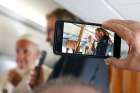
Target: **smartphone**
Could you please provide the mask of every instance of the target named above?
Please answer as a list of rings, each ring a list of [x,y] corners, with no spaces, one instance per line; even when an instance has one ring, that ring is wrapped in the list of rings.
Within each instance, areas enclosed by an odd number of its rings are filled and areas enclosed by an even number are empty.
[[[44,64],[47,53],[46,51],[42,51],[40,57],[39,63],[38,64],[35,68],[35,70],[37,74],[37,76],[36,74],[37,78],[36,76],[37,80],[40,76],[40,72],[43,64]]]
[[[120,57],[120,48],[121,40],[119,36],[113,32],[109,30],[102,27],[102,24],[95,23],[81,22],[70,21],[62,20],[57,20],[55,26],[54,40],[54,44],[53,49],[55,54],[62,55],[78,55],[94,57],[99,57],[103,58],[111,56],[118,57]]]
[[[44,51],[41,51],[40,59],[38,65],[37,66],[39,67],[43,65],[47,54],[47,52],[43,50]]]

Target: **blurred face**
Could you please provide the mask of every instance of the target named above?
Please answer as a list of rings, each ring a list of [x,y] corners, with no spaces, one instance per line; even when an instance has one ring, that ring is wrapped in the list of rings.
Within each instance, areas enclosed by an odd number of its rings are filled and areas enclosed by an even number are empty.
[[[56,18],[57,17],[53,16],[49,18],[48,17],[48,22],[47,26],[48,24],[47,29],[47,39],[46,40],[53,46],[54,39],[54,35],[55,27]]]
[[[18,68],[23,69],[32,68],[34,66],[35,62],[36,61],[38,57],[39,51],[36,45],[33,43],[29,41],[25,40],[19,40],[16,45],[16,60]]]

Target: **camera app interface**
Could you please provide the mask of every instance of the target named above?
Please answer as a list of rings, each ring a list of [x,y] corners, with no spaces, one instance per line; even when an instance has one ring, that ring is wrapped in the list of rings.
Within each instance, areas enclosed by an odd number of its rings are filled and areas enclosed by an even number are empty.
[[[73,23],[64,23],[63,34],[62,49],[62,53],[68,53],[88,55],[101,56],[113,56],[113,52],[114,38],[114,33],[101,27],[102,26],[89,25]]]

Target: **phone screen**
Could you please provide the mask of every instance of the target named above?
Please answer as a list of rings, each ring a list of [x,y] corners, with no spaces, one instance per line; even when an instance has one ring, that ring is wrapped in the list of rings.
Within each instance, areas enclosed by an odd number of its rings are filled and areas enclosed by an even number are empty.
[[[111,31],[101,27],[101,25],[82,24],[78,23],[74,23],[64,22],[63,29],[62,47],[62,53],[75,54],[89,55],[100,56],[113,56],[114,49],[114,39],[115,33]]]

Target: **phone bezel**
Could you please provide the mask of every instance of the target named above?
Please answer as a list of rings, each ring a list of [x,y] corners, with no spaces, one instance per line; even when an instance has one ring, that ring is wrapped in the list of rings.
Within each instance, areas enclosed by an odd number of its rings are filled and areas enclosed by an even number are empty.
[[[58,55],[65,55],[74,56],[72,55],[81,56],[85,56],[97,58],[106,58],[111,56],[103,56],[89,55],[75,54],[66,53],[62,53],[62,47],[63,39],[62,41],[63,37],[63,27],[65,22],[70,23],[84,24],[89,25],[101,26],[102,28],[102,24],[95,23],[83,22],[70,21],[66,20],[57,20],[55,26],[54,39],[53,52]],[[121,39],[115,32],[114,39],[114,45],[113,52],[113,56],[119,58],[120,56],[120,51]]]

